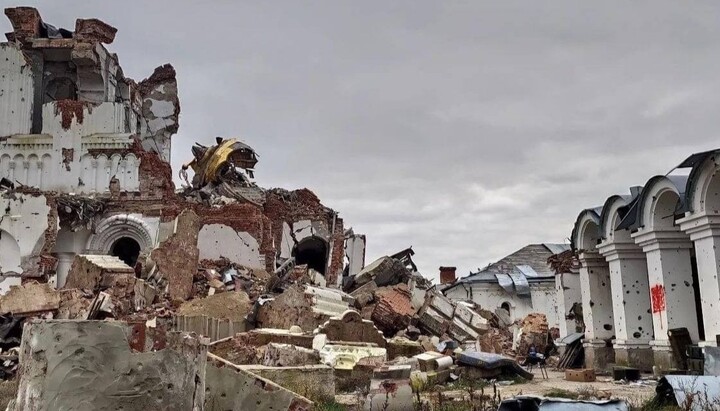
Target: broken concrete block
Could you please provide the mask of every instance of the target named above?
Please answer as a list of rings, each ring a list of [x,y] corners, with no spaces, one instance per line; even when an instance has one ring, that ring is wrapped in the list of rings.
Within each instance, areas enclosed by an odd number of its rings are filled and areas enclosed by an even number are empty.
[[[283,344],[269,343],[265,349],[265,356],[263,361],[263,365],[271,367],[289,367],[320,364],[321,360],[319,353],[315,350],[296,346],[288,344]]]
[[[325,322],[334,315],[338,315],[348,309],[348,303],[342,299],[342,294],[326,289],[295,284],[290,287],[283,293],[272,300],[260,306],[257,313],[257,327],[262,328],[288,329],[292,326],[297,325],[307,332],[312,331]]]
[[[388,352],[388,359],[392,360],[398,357],[412,357],[419,354],[423,353],[425,351],[420,343],[403,338],[397,338],[397,337],[388,341],[386,348],[387,348]]]
[[[441,353],[429,351],[422,354],[417,355],[412,358],[417,358],[419,365],[419,369],[424,372],[431,371],[436,369],[435,361],[436,359],[444,357]]]
[[[309,349],[313,348],[313,335],[293,334],[287,330],[257,329],[237,334],[233,337],[217,341],[209,345],[209,351],[218,356],[238,365],[249,364],[261,364],[264,358],[264,349],[259,351],[259,347],[265,347],[269,344],[273,343],[282,344],[288,344]]]
[[[375,292],[378,288],[376,283],[374,281],[370,281],[363,285],[349,294],[355,298],[355,302],[354,306],[358,309],[362,309],[374,300],[375,296]]]
[[[177,218],[174,233],[151,252],[151,258],[156,264],[158,270],[168,282],[168,292],[171,299],[180,300],[186,300],[191,297],[193,278],[196,272],[199,258],[199,251],[197,245],[197,240],[201,222],[199,217],[190,209],[185,209]]]
[[[110,297],[113,303],[113,310],[112,315],[116,318],[120,318],[133,312],[135,305],[134,297],[136,278],[134,274],[111,274],[113,275],[104,274],[100,282],[100,289],[103,289]]]
[[[348,310],[339,317],[333,317],[319,327],[315,332],[317,334],[325,334],[330,342],[356,342],[373,343],[380,347],[385,347],[387,342],[380,331],[376,328],[372,321],[363,320],[357,311]]]
[[[13,410],[33,411],[57,409],[90,409],[104,411],[123,409],[164,409],[185,410],[202,409],[205,397],[205,368],[207,347],[196,338],[178,333],[167,333],[166,346],[151,352],[136,352],[146,347],[144,326],[137,328],[121,322],[52,320],[48,321],[32,320],[25,324],[20,354],[19,387]]]
[[[375,346],[373,344],[361,343],[351,344],[347,344],[327,344],[319,351],[324,364],[331,366],[337,370],[352,370],[361,359],[369,357],[376,357],[387,358],[387,349]]]
[[[245,370],[238,366],[212,354],[208,354],[208,359],[205,378],[206,392],[204,410],[230,410],[234,411],[257,410],[277,410],[308,411],[312,409],[314,405],[312,401],[273,382]]]
[[[94,290],[98,288],[104,276],[108,275],[125,274],[135,275],[134,270],[117,257],[106,255],[77,255],[73,261],[64,288],[79,288],[89,290]]]
[[[410,273],[404,265],[399,260],[388,257],[382,257],[368,265],[355,276],[355,284],[362,285],[370,281],[375,281],[376,285],[380,287],[385,286],[398,284],[402,282],[406,282],[410,277]]]
[[[22,286],[11,286],[8,293],[0,297],[0,314],[25,315],[57,310],[60,304],[60,296],[59,292],[51,288],[48,284],[34,283],[30,283]]]
[[[377,368],[373,371],[373,379],[385,380],[392,379],[406,379],[410,378],[412,367],[409,365],[388,365]]]

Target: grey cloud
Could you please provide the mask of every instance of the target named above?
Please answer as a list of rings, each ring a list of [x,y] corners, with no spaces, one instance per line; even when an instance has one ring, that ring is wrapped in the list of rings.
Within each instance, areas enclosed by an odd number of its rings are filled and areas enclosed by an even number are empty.
[[[173,62],[178,72],[182,106],[180,133],[174,139],[172,159],[175,167],[188,158],[190,142],[210,142],[217,135],[241,137],[261,153],[257,176],[261,186],[309,187],[328,205],[340,211],[347,224],[369,235],[368,259],[414,245],[421,270],[434,278],[439,265],[457,265],[461,274],[486,264],[532,242],[560,242],[567,238],[579,210],[602,203],[606,196],[644,182],[653,175],[666,172],[692,152],[716,147],[720,118],[720,80],[717,75],[720,58],[720,4],[711,1],[686,3],[668,1],[608,2],[461,1],[453,2],[405,1],[233,2],[152,1],[98,2],[72,1],[30,1],[50,24],[73,28],[75,18],[96,16],[120,28],[111,50],[118,53],[126,74],[140,80],[162,63]],[[0,28],[10,30],[4,20]]]

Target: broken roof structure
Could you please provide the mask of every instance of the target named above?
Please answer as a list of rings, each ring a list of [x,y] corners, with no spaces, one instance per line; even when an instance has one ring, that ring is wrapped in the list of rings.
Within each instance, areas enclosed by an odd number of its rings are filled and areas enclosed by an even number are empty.
[[[476,272],[458,280],[453,284],[442,289],[444,293],[463,284],[482,283],[498,283],[506,292],[529,297],[529,282],[554,281],[555,272],[548,263],[548,257],[570,250],[570,246],[565,244],[555,244],[545,243],[529,245]]]

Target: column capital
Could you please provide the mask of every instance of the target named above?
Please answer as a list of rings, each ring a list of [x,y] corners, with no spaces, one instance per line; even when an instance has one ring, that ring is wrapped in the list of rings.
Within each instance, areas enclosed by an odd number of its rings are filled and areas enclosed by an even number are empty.
[[[703,212],[690,214],[677,222],[685,233],[689,234],[692,241],[715,236],[720,236],[720,215],[709,215]]]
[[[645,253],[643,251],[639,246],[634,243],[618,242],[608,242],[606,241],[598,245],[598,249],[608,262],[618,259],[646,259]]]
[[[679,230],[658,230],[646,231],[642,229],[632,234],[636,244],[642,248],[644,252],[663,249],[691,249],[693,245],[689,235]]]
[[[599,267],[607,265],[606,259],[597,252],[583,252],[577,257],[580,262],[582,267],[587,267],[585,268],[594,267]]]

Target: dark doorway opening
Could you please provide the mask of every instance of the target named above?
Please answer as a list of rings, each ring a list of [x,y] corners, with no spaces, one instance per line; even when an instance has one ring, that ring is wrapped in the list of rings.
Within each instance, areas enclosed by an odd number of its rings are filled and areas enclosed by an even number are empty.
[[[309,237],[300,241],[294,249],[293,254],[296,260],[296,264],[299,265],[307,264],[309,269],[313,269],[325,276],[328,257],[328,248],[326,242],[322,239],[318,237]]]
[[[141,248],[138,242],[131,238],[123,237],[116,241],[111,248],[111,255],[116,256],[131,267],[134,267],[137,261]]]
[[[692,281],[695,299],[694,303],[697,315],[697,323],[699,331],[699,337],[700,341],[705,341],[704,327],[703,314],[700,291],[696,255],[696,251],[693,243],[693,247],[691,251],[691,259]]]

